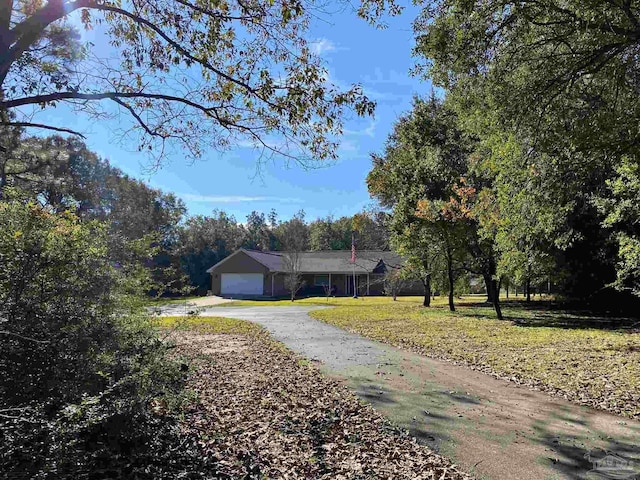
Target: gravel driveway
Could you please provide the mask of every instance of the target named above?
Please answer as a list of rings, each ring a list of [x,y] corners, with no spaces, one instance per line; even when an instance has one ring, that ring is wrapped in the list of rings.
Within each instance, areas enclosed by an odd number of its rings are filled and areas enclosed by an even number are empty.
[[[640,478],[640,423],[574,404],[452,363],[435,360],[375,342],[310,318],[308,312],[321,307],[290,306],[286,307],[218,307],[201,310],[201,315],[237,318],[255,322],[266,328],[273,337],[307,358],[316,361],[325,373],[343,379],[358,395],[422,441],[449,457],[479,478],[524,480],[529,479],[568,479],[611,478],[611,472],[593,472],[594,462],[609,452],[629,462],[630,476],[617,478]]]

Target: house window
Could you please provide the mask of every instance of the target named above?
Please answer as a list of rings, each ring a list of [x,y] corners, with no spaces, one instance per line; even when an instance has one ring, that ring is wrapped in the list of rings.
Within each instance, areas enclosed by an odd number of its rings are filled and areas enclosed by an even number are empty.
[[[329,275],[315,275],[314,278],[314,286],[325,286],[329,285]]]

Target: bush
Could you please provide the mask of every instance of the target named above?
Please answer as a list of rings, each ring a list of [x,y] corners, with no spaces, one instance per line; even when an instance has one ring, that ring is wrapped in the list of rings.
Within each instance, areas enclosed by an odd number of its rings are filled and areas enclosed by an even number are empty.
[[[180,365],[167,359],[167,344],[161,341],[141,307],[128,293],[142,288],[144,276],[136,265],[116,264],[109,259],[105,226],[95,222],[82,223],[72,213],[56,214],[32,203],[0,202],[0,372],[0,470],[12,478],[88,478],[132,476],[138,478],[158,478],[183,464],[178,460],[184,457],[198,464],[188,439],[180,439],[176,421],[167,413],[180,398],[181,375]]]

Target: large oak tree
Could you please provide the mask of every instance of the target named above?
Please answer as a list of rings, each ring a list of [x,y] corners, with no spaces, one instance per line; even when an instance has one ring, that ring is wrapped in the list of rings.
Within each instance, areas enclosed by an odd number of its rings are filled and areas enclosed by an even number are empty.
[[[312,0],[60,0],[0,0],[0,109],[14,113],[15,118],[5,118],[1,123],[81,134],[66,125],[33,121],[30,107],[46,109],[64,104],[97,120],[122,114],[129,116],[131,128],[124,128],[141,150],[149,152],[156,159],[161,159],[170,145],[180,145],[189,157],[198,157],[212,148],[223,149],[239,144],[252,146],[302,162],[333,158],[345,111],[353,109],[360,115],[371,114],[375,105],[364,96],[360,85],[342,90],[328,82],[328,73],[306,38],[310,18],[322,9],[322,4]],[[95,29],[108,48],[96,48],[91,44],[83,45],[70,20],[71,16],[80,19],[85,29]],[[373,21],[386,7],[385,2],[367,1],[360,5],[359,15]]]

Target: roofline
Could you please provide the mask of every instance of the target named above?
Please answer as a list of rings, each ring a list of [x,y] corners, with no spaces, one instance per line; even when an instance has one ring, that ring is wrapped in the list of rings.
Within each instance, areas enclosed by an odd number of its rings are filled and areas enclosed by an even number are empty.
[[[224,263],[228,260],[240,253],[244,253],[247,254],[247,250],[243,248],[240,248],[233,253],[206,270],[206,273],[212,273],[214,269],[218,267]],[[248,255],[251,259],[264,266],[267,270],[271,271],[272,270],[268,266],[256,259],[249,255]]]
[[[346,271],[324,271],[310,270],[308,271],[299,271],[296,273],[303,275],[312,275],[310,274],[319,275],[326,275],[330,274],[343,275],[351,275],[354,273],[352,270]],[[370,270],[363,270],[365,269],[354,272],[357,274],[377,274]],[[291,273],[286,271],[280,270],[273,270],[272,273],[280,273],[284,274]]]
[[[276,273],[286,273],[286,270],[273,270],[267,265],[247,253],[250,252],[254,252],[264,254],[268,254],[280,256],[291,253],[287,251],[265,251],[253,250],[242,248],[240,248],[205,271],[208,273],[212,273],[214,269],[218,267],[241,252],[247,254],[250,258],[266,268],[269,272]],[[315,271],[302,271],[298,273],[302,274],[354,274],[353,270],[346,271],[319,272]],[[319,251],[304,251],[298,253],[341,252],[350,252],[350,250],[323,250]],[[397,255],[397,253],[383,250],[360,250],[360,252],[374,252],[379,253],[388,252]],[[377,264],[372,270],[362,269],[366,273],[371,273],[384,261],[380,258]],[[399,266],[393,265],[393,269]]]

